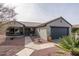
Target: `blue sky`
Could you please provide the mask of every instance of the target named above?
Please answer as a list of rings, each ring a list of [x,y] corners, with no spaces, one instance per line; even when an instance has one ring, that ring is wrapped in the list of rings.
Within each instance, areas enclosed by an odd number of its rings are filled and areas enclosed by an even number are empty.
[[[15,5],[16,7],[16,9],[15,9],[18,14],[17,17],[16,15],[17,20],[22,21],[35,22],[46,22],[58,17],[62,16],[63,17],[72,24],[78,24],[79,22],[79,4],[77,3],[72,4],[74,3],[67,4],[69,3],[34,3],[36,4],[32,3],[25,3],[23,4],[19,4]]]

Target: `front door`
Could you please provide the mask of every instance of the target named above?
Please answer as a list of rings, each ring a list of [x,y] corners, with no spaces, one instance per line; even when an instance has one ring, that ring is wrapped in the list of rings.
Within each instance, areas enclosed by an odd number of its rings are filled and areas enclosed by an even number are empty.
[[[25,30],[25,35],[28,36],[34,36],[35,34],[35,28],[30,28],[26,27]]]

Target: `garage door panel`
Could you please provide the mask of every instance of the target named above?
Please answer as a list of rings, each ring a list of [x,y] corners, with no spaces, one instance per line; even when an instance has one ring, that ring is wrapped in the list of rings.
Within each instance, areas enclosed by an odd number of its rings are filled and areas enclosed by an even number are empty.
[[[68,27],[51,27],[51,35],[53,39],[59,39],[60,37],[68,35]]]

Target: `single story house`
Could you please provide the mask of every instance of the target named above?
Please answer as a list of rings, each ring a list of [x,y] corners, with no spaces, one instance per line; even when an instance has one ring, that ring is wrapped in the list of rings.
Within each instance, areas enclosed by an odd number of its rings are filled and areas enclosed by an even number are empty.
[[[43,39],[46,40],[47,40],[48,37],[51,37],[53,39],[58,39],[63,36],[70,35],[71,33],[71,27],[73,26],[62,17],[59,17],[57,18],[45,23],[40,23],[30,22],[26,22],[12,21],[1,24],[0,29],[1,27],[0,32],[2,32],[7,35],[15,35],[18,36],[16,35],[23,36],[21,35],[28,36],[38,36]],[[2,29],[2,30],[1,31],[1,29]]]

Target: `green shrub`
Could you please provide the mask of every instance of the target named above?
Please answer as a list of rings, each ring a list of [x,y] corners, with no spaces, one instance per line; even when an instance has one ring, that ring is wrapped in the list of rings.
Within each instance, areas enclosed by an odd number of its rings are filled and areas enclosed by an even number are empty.
[[[59,42],[60,47],[64,49],[64,50],[68,50],[69,51],[74,47],[75,43],[74,37],[73,39],[71,36],[65,36],[62,38],[60,38],[60,44]]]
[[[74,37],[70,36],[66,36],[62,38],[60,38],[60,41],[59,46],[66,51],[70,51],[72,55],[78,55],[79,57],[79,40],[75,40]]]
[[[75,32],[79,33],[79,28],[72,28],[72,33],[77,33]]]
[[[73,48],[73,50],[71,52],[72,55],[79,56],[79,48]]]

